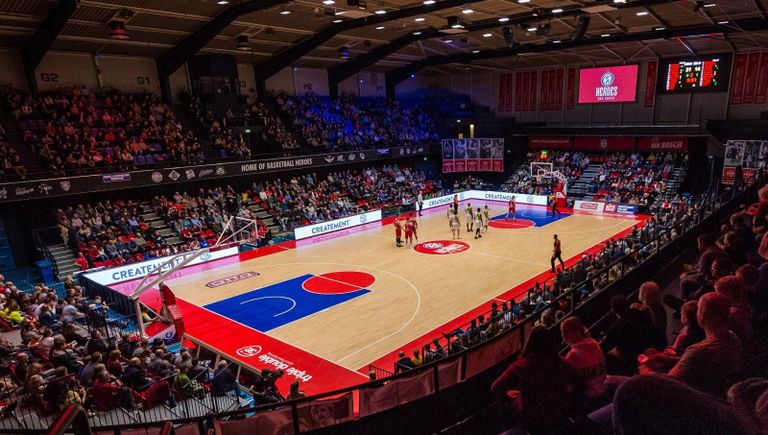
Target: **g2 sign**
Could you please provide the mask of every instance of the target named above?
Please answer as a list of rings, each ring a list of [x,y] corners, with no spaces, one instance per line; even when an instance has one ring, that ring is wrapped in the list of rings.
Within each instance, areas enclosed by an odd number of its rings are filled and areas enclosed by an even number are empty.
[[[58,82],[59,80],[57,73],[41,73],[40,76],[41,81],[46,82]]]

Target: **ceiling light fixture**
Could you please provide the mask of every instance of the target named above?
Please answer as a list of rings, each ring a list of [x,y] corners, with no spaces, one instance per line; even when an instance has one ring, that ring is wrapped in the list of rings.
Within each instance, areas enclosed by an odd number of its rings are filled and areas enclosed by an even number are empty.
[[[509,18],[507,17],[502,17],[497,20],[500,22],[508,22],[509,20]]]
[[[601,37],[607,37],[611,36],[610,34],[606,33],[602,34],[601,33]]]
[[[447,44],[450,43],[454,42],[450,39],[445,40],[443,42]]]
[[[227,0],[218,0],[217,3],[219,5],[225,5],[229,3],[229,1]]]
[[[716,6],[716,3],[708,3],[703,5],[704,8],[710,8]]]
[[[537,29],[537,27],[528,27],[526,30],[529,32],[535,32]]]
[[[326,5],[331,5],[335,4],[335,0],[323,0],[323,2],[322,3]]]
[[[424,0],[423,3],[425,5],[431,5],[436,3],[436,1],[434,0]]]
[[[522,4],[529,3],[530,3],[531,0],[518,0],[518,3]]]
[[[422,34],[422,32],[421,31],[417,31],[412,33],[414,34],[412,35],[418,36]]]
[[[413,20],[416,22],[421,22],[425,21],[425,18],[421,17],[418,17]]]
[[[341,19],[336,19],[331,22],[336,23],[340,23],[344,21]]]
[[[383,15],[387,13],[387,11],[382,9],[379,9],[374,12],[374,13],[378,15]]]
[[[557,44],[561,43],[561,40],[556,40],[552,41],[553,44]]]
[[[473,50],[472,53],[475,54],[480,53],[480,50]]]
[[[730,22],[726,20],[723,21],[718,21],[717,24],[724,25],[724,24],[728,24]]]
[[[646,11],[640,11],[635,14],[638,16],[643,16],[648,15],[648,12]]]
[[[554,14],[562,13],[563,11],[563,9],[561,8],[555,8],[557,9],[553,9],[551,12]]]
[[[374,29],[379,30],[381,30],[385,29],[385,26],[378,26]]]
[[[287,10],[281,10],[280,13],[282,15],[287,15],[291,14],[291,11]]]
[[[469,8],[462,10],[463,15],[464,14],[470,14],[474,13],[474,10]]]
[[[485,33],[482,35],[484,38],[488,38],[493,36],[492,33]]]
[[[251,46],[249,42],[249,38],[248,35],[238,35],[236,39],[236,49],[242,51],[246,51],[251,49]]]

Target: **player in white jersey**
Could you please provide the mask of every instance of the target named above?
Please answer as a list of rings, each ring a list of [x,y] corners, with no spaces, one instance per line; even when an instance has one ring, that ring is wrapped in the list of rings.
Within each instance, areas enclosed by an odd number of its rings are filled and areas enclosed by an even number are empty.
[[[460,239],[461,228],[459,218],[459,214],[451,209],[449,209],[449,224],[452,234],[453,239]]]
[[[474,224],[476,229],[474,238],[477,239],[482,237],[481,233],[481,229],[483,224],[483,219],[482,208],[478,207],[474,217]]]

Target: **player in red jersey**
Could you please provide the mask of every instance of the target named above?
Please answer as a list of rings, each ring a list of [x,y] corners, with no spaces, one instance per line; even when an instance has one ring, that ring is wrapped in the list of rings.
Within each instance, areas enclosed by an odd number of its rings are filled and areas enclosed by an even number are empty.
[[[417,244],[418,244],[418,234],[417,232],[418,228],[418,224],[413,214],[411,214],[410,223],[411,221],[412,227],[413,239],[414,239]]]
[[[400,217],[399,213],[394,220],[394,224],[396,239],[396,246],[398,247],[402,247],[402,239],[401,241],[403,226]]]
[[[406,218],[404,225],[405,233],[405,237],[406,247],[411,247],[412,245],[414,226],[413,222],[410,218]]]
[[[511,196],[508,206],[508,214],[505,219],[505,221],[509,219],[510,215],[512,216],[513,221],[516,221],[516,200],[515,196]]]

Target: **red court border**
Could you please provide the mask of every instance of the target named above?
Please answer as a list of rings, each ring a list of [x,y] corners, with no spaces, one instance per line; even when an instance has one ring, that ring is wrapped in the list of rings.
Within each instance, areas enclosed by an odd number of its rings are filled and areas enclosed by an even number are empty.
[[[251,345],[261,345],[265,350],[261,353],[276,352],[281,357],[294,363],[299,367],[308,367],[312,369],[313,378],[308,382],[303,382],[302,387],[309,395],[321,393],[363,383],[367,378],[368,364],[355,371],[345,368],[334,362],[304,350],[243,325],[177,297],[184,317],[187,334],[230,358],[254,369],[264,368],[265,364],[256,358],[247,358],[237,354],[236,350],[241,347]],[[550,278],[554,275],[547,271],[528,280],[483,304],[401,347],[392,351],[370,363],[379,367],[386,368],[392,367],[401,348],[409,352],[434,338],[442,338],[442,333],[455,329],[489,310],[491,303],[500,299],[507,300],[520,297],[534,282]],[[236,260],[241,262],[296,248],[298,244],[294,239],[239,253]],[[604,241],[587,250],[567,259],[566,265],[571,266],[579,260],[583,254],[598,252],[604,245]],[[220,262],[232,262],[234,256],[201,265],[191,266],[199,271],[209,270]],[[155,291],[151,291],[142,296],[141,301],[153,307],[159,300]],[[606,214],[612,217],[641,220],[640,227],[650,216]],[[294,377],[286,376],[280,379],[281,388],[286,389]],[[380,220],[380,226],[393,224],[395,217],[391,216]],[[612,236],[612,238],[622,237],[631,232],[631,227]],[[437,207],[424,212],[431,214],[444,207]],[[234,341],[246,338],[254,343]],[[566,213],[573,213],[573,209],[561,209]],[[478,200],[482,202],[504,202],[506,201]],[[228,331],[223,337],[221,331]]]

